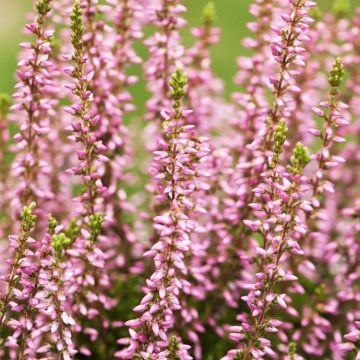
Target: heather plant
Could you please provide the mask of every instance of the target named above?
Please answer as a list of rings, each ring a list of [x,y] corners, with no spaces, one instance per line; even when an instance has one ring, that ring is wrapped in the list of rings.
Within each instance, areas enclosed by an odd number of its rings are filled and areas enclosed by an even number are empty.
[[[195,360],[307,359],[360,360],[360,9],[354,11],[347,0],[335,0],[325,9],[312,0],[253,0],[248,11],[254,17],[248,24],[250,36],[239,40],[248,51],[237,59],[236,92],[227,97],[226,84],[213,70],[212,47],[222,40],[215,3],[209,2],[199,16],[198,26],[188,29],[185,7],[181,0],[36,0],[25,31],[30,40],[22,44],[16,74],[18,80],[12,97],[0,94],[0,358],[4,359],[92,359]],[[136,87],[149,96],[139,110]],[[185,45],[182,39],[188,30],[193,37],[192,45]]]

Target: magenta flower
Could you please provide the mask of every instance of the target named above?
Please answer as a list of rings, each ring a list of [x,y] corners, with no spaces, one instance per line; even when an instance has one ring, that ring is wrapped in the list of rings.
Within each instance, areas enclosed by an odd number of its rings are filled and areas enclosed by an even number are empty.
[[[182,57],[184,53],[184,49],[180,42],[179,30],[186,24],[185,20],[178,15],[181,14],[186,10],[184,6],[180,4],[180,0],[162,1],[157,0],[153,1],[145,1],[146,18],[149,23],[155,25],[157,30],[152,36],[145,40],[145,44],[149,50],[150,56],[145,65],[145,77],[147,81],[148,88],[153,95],[147,103],[147,108],[148,112],[146,116],[148,120],[159,119],[160,112],[164,109],[168,109],[171,107],[170,98],[170,93],[168,85],[171,76]]]
[[[178,69],[172,78],[170,84],[172,88],[173,112],[164,114],[163,137],[159,145],[159,150],[154,152],[154,161],[151,167],[151,172],[156,180],[158,194],[157,199],[167,206],[167,210],[155,218],[153,225],[159,235],[159,239],[144,256],[154,258],[155,271],[147,281],[144,297],[134,311],[142,314],[138,319],[130,320],[125,324],[130,328],[130,344],[128,348],[118,353],[119,358],[131,358],[135,353],[145,358],[149,356],[155,359],[163,359],[168,351],[169,341],[167,333],[174,327],[175,321],[174,313],[182,309],[179,299],[180,290],[186,283],[185,277],[187,273],[185,262],[185,254],[190,251],[190,235],[197,225],[186,213],[194,206],[191,196],[195,189],[192,181],[196,175],[197,161],[207,154],[207,150],[203,146],[203,141],[195,137],[193,125],[186,125],[184,121],[188,113],[181,110],[181,100],[185,93],[186,78],[183,72]],[[186,352],[181,358],[186,359],[192,359]],[[186,347],[181,347],[186,351]]]
[[[238,59],[234,83],[239,89],[228,98],[227,85],[213,66],[219,42],[226,40],[220,57],[228,58],[226,38],[221,40],[213,1],[206,4],[199,25],[190,29],[194,41],[187,45],[185,9],[180,0],[37,0],[25,30],[34,40],[21,44],[12,108],[6,96],[0,96],[0,359],[38,359],[113,358],[150,360],[213,359],[360,359],[360,221],[360,72],[360,9],[354,10],[347,0],[336,0],[320,8],[312,0],[249,0],[252,20],[246,25],[252,36],[241,39],[245,50]],[[226,0],[219,7],[219,20],[224,20]]]
[[[17,76],[19,80],[14,95],[15,103],[11,108],[14,113],[13,118],[19,128],[19,133],[14,136],[16,143],[14,150],[17,155],[12,165],[12,190],[9,197],[14,216],[18,216],[22,207],[33,200],[39,205],[38,211],[41,216],[40,220],[46,220],[46,211],[53,211],[52,202],[55,197],[54,190],[51,183],[52,164],[50,159],[43,155],[51,152],[51,146],[47,139],[51,132],[52,123],[55,113],[55,109],[59,101],[56,95],[56,77],[57,71],[56,66],[51,57],[52,50],[51,45],[54,33],[52,29],[47,27],[48,18],[51,10],[50,0],[41,0],[36,3],[36,19],[25,26],[26,32],[32,34],[34,38],[34,43],[28,42],[20,44],[25,53],[18,64]]]

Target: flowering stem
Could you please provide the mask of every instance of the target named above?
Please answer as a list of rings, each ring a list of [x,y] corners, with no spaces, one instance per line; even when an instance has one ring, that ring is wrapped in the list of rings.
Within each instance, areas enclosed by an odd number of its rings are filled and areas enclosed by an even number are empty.
[[[189,236],[195,224],[188,216],[188,210],[192,209],[195,205],[190,195],[194,190],[192,182],[197,174],[196,165],[200,158],[206,155],[206,151],[199,149],[200,140],[195,138],[191,130],[194,126],[184,124],[185,113],[181,109],[181,101],[185,93],[186,75],[178,68],[170,82],[172,89],[173,110],[171,115],[165,112],[163,126],[163,138],[160,142],[160,150],[154,152],[155,157],[151,172],[157,181],[158,197],[169,210],[154,219],[153,227],[159,232],[158,242],[148,251],[143,255],[154,257],[155,271],[147,282],[146,294],[134,311],[144,313],[140,318],[128,321],[126,325],[130,327],[130,333],[136,332],[136,336],[132,336],[130,347],[120,352],[126,358],[136,355],[147,358],[144,354],[147,350],[150,359],[160,354],[169,344],[163,340],[167,333],[174,325],[175,320],[174,311],[181,308],[179,300],[180,285],[183,280],[180,274],[186,274],[187,269],[184,263],[184,257],[189,248],[190,243]],[[177,347],[172,347],[176,354],[182,358],[179,354],[187,355],[187,346],[182,344]]]
[[[249,340],[248,340],[243,353],[243,359],[246,360],[251,359],[251,351],[258,341],[260,335],[264,329],[267,320],[266,317],[267,312],[271,309],[271,304],[267,300],[267,296],[272,293],[273,289],[277,282],[276,279],[278,273],[280,260],[283,255],[285,251],[284,247],[286,243],[287,238],[291,229],[291,224],[293,223],[296,212],[292,210],[294,209],[295,202],[292,198],[288,206],[288,213],[291,216],[289,221],[285,223],[284,228],[281,235],[281,240],[276,251],[276,256],[275,265],[272,276],[268,278],[266,283],[265,290],[262,290],[261,300],[263,304],[262,312],[260,314],[256,319],[253,329],[249,335]],[[299,187],[295,186],[294,189],[294,193],[297,193]],[[266,248],[266,243],[264,243],[264,248]],[[260,269],[261,272],[264,269]],[[263,263],[265,266],[265,261]]]
[[[92,131],[99,120],[99,115],[92,116],[89,109],[92,98],[92,94],[89,90],[89,82],[93,75],[86,72],[86,66],[87,64],[82,37],[83,37],[84,31],[82,24],[82,13],[79,2],[76,0],[71,17],[72,43],[75,51],[72,57],[74,63],[74,67],[71,75],[76,81],[73,92],[80,100],[80,104],[73,106],[70,111],[82,121],[73,125],[74,130],[77,134],[76,139],[83,144],[83,151],[78,155],[79,159],[83,161],[81,169],[77,171],[82,175],[87,194],[82,199],[85,204],[86,215],[95,215],[95,202],[97,195],[97,188],[96,181],[98,176],[94,164],[99,149],[97,145],[95,136]]]
[[[273,43],[273,51],[277,57],[277,61],[280,65],[279,78],[275,82],[273,91],[274,99],[268,122],[268,129],[264,140],[265,144],[265,149],[269,149],[271,146],[274,127],[278,124],[283,115],[283,102],[284,104],[283,96],[288,86],[288,81],[285,81],[285,76],[293,63],[296,60],[297,54],[293,52],[293,48],[296,42],[303,30],[299,31],[299,26],[303,19],[304,15],[302,14],[306,6],[312,5],[308,0],[295,0],[290,4],[293,7],[291,15],[288,21],[288,28],[282,31],[280,35],[282,39],[282,44]]]
[[[322,172],[327,170],[327,166],[328,156],[324,156],[324,154],[334,142],[336,134],[336,129],[341,125],[337,123],[339,116],[340,105],[339,102],[339,91],[338,89],[343,80],[344,73],[344,69],[341,58],[337,58],[330,73],[329,81],[330,87],[331,85],[329,103],[327,106],[329,110],[328,114],[321,109],[315,108],[314,111],[324,119],[324,131],[320,134],[321,140],[321,149],[318,158],[318,167]],[[313,198],[317,195],[321,183],[322,177],[316,176],[312,183]]]
[[[50,215],[48,217],[48,231],[43,240],[42,246],[39,251],[39,255],[40,263],[37,267],[34,274],[31,275],[35,278],[32,284],[32,289],[28,297],[28,300],[25,305],[23,310],[24,322],[25,326],[21,334],[19,341],[19,351],[18,349],[19,360],[25,360],[25,352],[27,344],[28,339],[31,333],[31,329],[29,329],[26,325],[28,321],[34,314],[33,310],[35,310],[31,304],[31,300],[34,299],[37,293],[41,286],[40,283],[40,276],[41,272],[44,268],[41,264],[42,260],[50,256],[51,254],[51,248],[49,247],[51,236],[54,236],[56,226],[58,225],[56,220]]]
[[[13,291],[14,287],[19,280],[21,275],[19,273],[20,264],[25,252],[28,240],[32,231],[34,228],[36,220],[36,216],[32,214],[35,207],[35,203],[31,203],[29,206],[25,206],[22,211],[20,218],[21,220],[21,224],[20,233],[16,241],[14,258],[8,279],[4,297],[1,301],[0,306],[0,328],[4,325],[4,321],[7,309],[13,295]]]
[[[8,139],[7,118],[6,119],[10,107],[11,99],[5,94],[0,94],[0,178],[1,184],[5,184],[7,182],[8,170],[9,167],[8,164],[7,156],[9,152],[8,145]]]
[[[25,306],[23,311],[24,317],[24,322],[25,326],[22,333],[19,341],[20,343],[18,352],[19,360],[24,360],[25,358],[25,351],[26,349],[27,341],[31,332],[30,331],[26,326],[27,322],[30,318],[32,314],[32,307],[30,303],[30,301],[28,301]],[[40,271],[41,267],[39,266],[35,274],[34,284],[29,296],[29,300],[34,299],[39,289],[39,279]]]
[[[42,98],[41,84],[38,84],[37,78],[40,74],[42,70],[41,62],[38,60],[43,53],[42,45],[50,40],[50,36],[45,33],[46,20],[47,16],[51,9],[50,4],[52,0],[39,0],[36,6],[37,11],[39,15],[36,20],[35,25],[31,30],[36,37],[36,41],[34,45],[31,46],[34,53],[33,59],[29,63],[31,70],[31,76],[23,79],[24,84],[28,87],[31,95],[31,98],[28,104],[23,103],[21,108],[27,112],[27,125],[26,129],[21,131],[21,135],[26,142],[26,153],[34,156],[34,162],[25,161],[23,177],[27,186],[24,187],[24,191],[20,195],[20,200],[22,205],[28,204],[31,200],[35,200],[31,185],[37,177],[37,172],[39,157],[37,143],[36,139],[38,135],[34,130],[34,124],[39,125],[39,116],[40,102]]]

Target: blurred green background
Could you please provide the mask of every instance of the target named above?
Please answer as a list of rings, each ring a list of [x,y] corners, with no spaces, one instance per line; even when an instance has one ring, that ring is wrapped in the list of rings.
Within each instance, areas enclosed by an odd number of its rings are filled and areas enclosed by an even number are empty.
[[[225,80],[227,93],[232,91],[236,88],[232,83],[232,79],[236,71],[236,59],[239,54],[244,54],[245,52],[240,43],[240,39],[249,34],[246,28],[246,23],[250,18],[247,10],[251,0],[214,0],[217,10],[218,15],[217,26],[221,27],[222,31],[222,39],[220,44],[214,47],[213,52],[213,63],[215,72]],[[14,75],[16,64],[16,58],[18,50],[18,44],[26,38],[23,33],[23,26],[25,22],[26,13],[31,10],[32,0],[0,0],[0,92],[6,92],[11,93],[13,89],[15,81]],[[202,10],[208,0],[184,0],[183,3],[187,6],[188,10],[186,17],[190,26],[197,26],[200,22]],[[191,45],[192,38],[187,27],[183,33],[185,45]],[[319,4],[324,7],[328,8],[332,6],[332,0],[320,0]],[[360,0],[352,0],[352,5],[358,4]],[[141,87],[137,87],[138,91],[142,91]]]

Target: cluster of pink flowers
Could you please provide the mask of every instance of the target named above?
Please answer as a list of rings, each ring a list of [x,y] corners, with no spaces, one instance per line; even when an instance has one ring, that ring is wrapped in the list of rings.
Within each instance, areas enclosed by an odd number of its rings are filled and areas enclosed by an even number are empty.
[[[34,21],[26,25],[26,31],[34,35],[34,41],[21,43],[20,46],[26,51],[18,65],[17,76],[19,80],[15,88],[13,96],[15,103],[12,107],[14,120],[18,126],[19,132],[14,138],[16,145],[13,151],[17,154],[12,166],[12,176],[19,181],[12,181],[13,190],[7,196],[11,196],[11,203],[14,217],[18,215],[22,207],[31,201],[35,201],[40,205],[39,209],[46,218],[46,212],[53,211],[53,201],[55,196],[52,188],[51,173],[56,170],[51,168],[51,162],[46,154],[51,153],[50,133],[56,110],[56,106],[59,100],[56,94],[56,78],[57,68],[50,56],[52,39],[55,31],[47,26],[50,9],[50,1],[42,1],[37,4],[38,15]]]
[[[35,0],[32,21],[24,27],[31,40],[22,44],[12,107],[7,95],[0,95],[0,355],[1,359],[137,359],[150,360],[203,359],[245,360],[254,359],[360,359],[360,9],[351,16],[347,0],[335,0],[332,9],[324,12],[312,0],[252,0],[249,12],[255,18],[247,25],[252,35],[242,40],[250,55],[239,57],[235,83],[240,89],[227,99],[223,82],[212,69],[211,48],[220,41],[220,29],[216,27],[216,10],[212,1],[205,6],[200,25],[191,29],[195,42],[188,48],[182,43],[181,32],[186,30],[186,7],[178,0]],[[150,95],[143,114],[137,110],[135,85],[142,76]],[[149,53],[141,57],[136,50],[142,41]]]
[[[180,300],[181,289],[187,286],[187,280],[182,278],[187,275],[187,268],[184,261],[187,254],[191,248],[191,233],[196,230],[196,223],[191,219],[190,214],[198,210],[192,196],[198,187],[195,177],[201,176],[197,164],[209,151],[204,145],[207,140],[196,136],[193,125],[186,125],[186,118],[191,111],[187,110],[181,112],[180,101],[185,93],[186,78],[179,68],[172,78],[170,84],[173,89],[172,98],[174,102],[172,112],[164,112],[163,136],[159,144],[159,150],[154,152],[154,161],[151,168],[151,173],[154,177],[158,193],[157,199],[165,205],[167,209],[154,219],[153,226],[159,235],[157,241],[149,250],[144,253],[144,257],[153,257],[156,269],[147,282],[146,293],[139,305],[134,308],[135,312],[143,313],[141,317],[133,320],[129,320],[126,324],[130,327],[131,343],[128,350],[119,354],[121,358],[132,358],[134,353],[138,353],[144,358],[167,358],[169,351],[167,333],[174,327],[175,319],[173,312],[181,309]],[[175,355],[185,359],[191,359],[186,350],[189,346],[182,346],[177,350]]]

